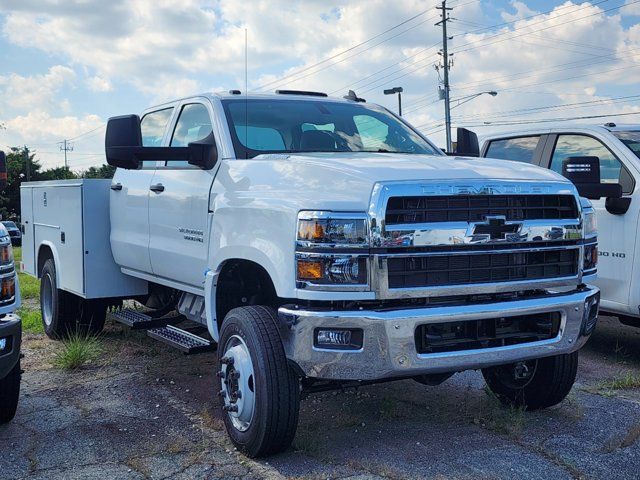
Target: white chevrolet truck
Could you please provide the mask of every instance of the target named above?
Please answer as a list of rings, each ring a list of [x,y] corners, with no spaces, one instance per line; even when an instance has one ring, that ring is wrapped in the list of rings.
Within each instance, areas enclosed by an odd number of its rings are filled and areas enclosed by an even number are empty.
[[[342,100],[311,92],[280,91],[273,95],[244,95],[234,91],[186,98],[109,120],[105,141],[107,161],[118,168],[112,180],[76,180],[22,185],[23,270],[42,279],[42,316],[47,335],[59,339],[71,331],[100,332],[107,316],[135,328],[148,329],[150,336],[192,354],[217,347],[220,409],[233,444],[252,457],[286,450],[295,435],[300,399],[313,392],[396,379],[413,379],[432,386],[463,370],[481,369],[489,388],[503,401],[535,410],[557,404],[569,393],[575,379],[579,351],[596,325],[600,291],[588,283],[596,276],[596,231],[593,208],[565,177],[535,166],[461,158],[449,159],[410,125],[383,108],[366,103],[352,92]],[[110,308],[126,299],[136,300],[142,308]]]
[[[621,185],[621,193],[592,201],[600,229],[598,278],[595,285],[601,289],[601,309],[604,313],[616,316],[626,325],[640,327],[640,249],[637,244],[640,216],[640,191],[637,187],[640,183],[640,125],[617,125],[613,123],[597,125],[561,123],[539,127],[530,127],[521,130],[489,135],[484,138],[481,155],[493,158],[507,159],[534,164],[561,173],[563,161],[569,157],[598,158],[600,167],[600,178],[604,183]]]

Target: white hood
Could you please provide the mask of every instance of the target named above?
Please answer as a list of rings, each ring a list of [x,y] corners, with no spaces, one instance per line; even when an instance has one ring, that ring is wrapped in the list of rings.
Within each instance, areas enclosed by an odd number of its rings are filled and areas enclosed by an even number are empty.
[[[550,170],[525,163],[486,158],[456,157],[386,153],[318,153],[316,154],[300,154],[288,156],[288,161],[340,172],[376,182],[385,181],[418,180],[476,180],[481,179],[537,181],[558,181],[569,182],[564,177]]]
[[[246,195],[253,200],[260,199],[280,205],[287,204],[293,209],[327,209],[349,211],[367,211],[374,184],[381,182],[424,181],[438,181],[446,184],[472,180],[544,182],[562,182],[574,189],[568,180],[552,171],[524,163],[490,159],[383,153],[346,153],[290,154],[273,154],[261,155],[249,160],[226,160],[223,169],[217,177],[233,197]],[[233,179],[231,184],[223,180],[229,177]],[[222,173],[228,167],[229,175]]]

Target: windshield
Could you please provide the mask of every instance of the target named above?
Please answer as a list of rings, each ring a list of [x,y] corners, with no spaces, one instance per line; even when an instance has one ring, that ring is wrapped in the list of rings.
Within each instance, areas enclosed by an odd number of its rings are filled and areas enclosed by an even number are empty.
[[[613,134],[625,144],[634,154],[640,158],[640,131],[628,131],[626,132],[613,132]]]
[[[264,153],[335,152],[392,152],[414,154],[442,154],[439,150],[423,138],[415,131],[381,107],[357,103],[323,101],[252,99],[222,100],[237,158],[251,158]]]
[[[4,221],[2,222],[5,227],[10,228],[17,229],[17,227],[15,223],[11,221]]]

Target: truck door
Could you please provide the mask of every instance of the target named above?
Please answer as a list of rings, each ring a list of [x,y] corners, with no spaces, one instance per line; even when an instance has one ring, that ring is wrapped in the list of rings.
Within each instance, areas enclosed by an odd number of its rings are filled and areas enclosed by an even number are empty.
[[[631,202],[629,210],[623,215],[615,215],[608,212],[605,207],[606,198],[591,201],[597,213],[599,250],[598,279],[596,283],[602,290],[602,298],[623,306],[628,306],[635,245],[636,223],[640,210],[639,202]],[[597,138],[584,134],[558,134],[555,139],[551,135],[550,142],[554,141],[550,164],[550,168],[557,172],[561,173],[563,160],[573,156],[596,156],[600,158],[601,181],[605,183],[622,183],[624,196],[633,192],[633,177],[613,151]]]
[[[117,264],[123,267],[146,273],[152,273],[149,251],[149,204],[150,188],[156,168],[156,161],[145,161],[139,170],[117,169],[112,182],[110,196],[111,244],[113,256]],[[141,127],[143,146],[162,146],[166,130],[173,111],[173,106],[145,114],[141,121]]]
[[[213,181],[215,170],[203,170],[184,161],[167,161],[156,169],[150,188],[149,207],[149,230],[150,234],[149,253],[154,275],[169,279],[200,288],[203,288],[204,274],[207,263],[207,250],[209,230],[209,194]],[[181,105],[179,115],[170,137],[170,146],[179,147],[186,146],[191,142],[202,140],[212,132],[212,113],[210,104],[191,101]]]

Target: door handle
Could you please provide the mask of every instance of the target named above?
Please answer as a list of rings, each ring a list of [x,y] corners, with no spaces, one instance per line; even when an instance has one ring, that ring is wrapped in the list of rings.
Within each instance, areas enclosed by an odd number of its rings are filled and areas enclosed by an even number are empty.
[[[118,191],[122,190],[122,184],[120,183],[115,183],[110,186],[111,190]]]
[[[165,187],[160,183],[153,185],[151,185],[150,190],[156,193],[160,193],[164,191]]]

